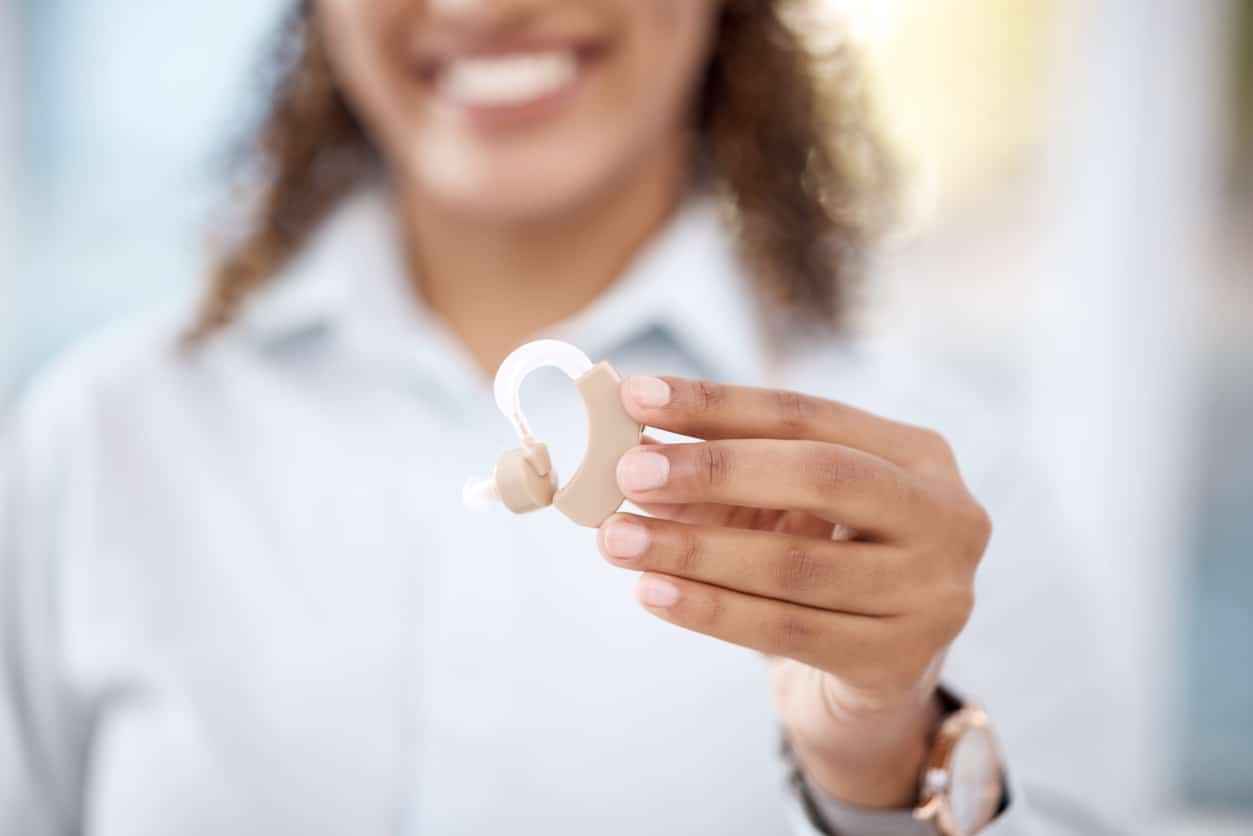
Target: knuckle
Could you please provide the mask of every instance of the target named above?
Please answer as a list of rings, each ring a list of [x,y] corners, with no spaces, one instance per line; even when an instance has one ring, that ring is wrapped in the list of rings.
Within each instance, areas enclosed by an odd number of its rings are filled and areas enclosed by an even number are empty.
[[[695,572],[701,563],[703,550],[700,537],[693,531],[688,530],[681,533],[678,537],[674,552],[673,560],[674,572],[679,575],[688,576]]]
[[[714,442],[710,442],[701,445],[699,462],[701,475],[706,485],[713,488],[721,487],[727,483],[730,478],[732,464],[730,453],[725,446]]]
[[[775,390],[772,395],[776,414],[776,420],[781,429],[790,435],[804,435],[812,425],[814,408],[811,400],[802,394],[787,390]]]
[[[964,626],[973,612],[975,604],[975,592],[972,584],[963,584],[951,590],[948,596],[949,604],[948,609],[958,629]]]
[[[704,380],[695,382],[694,389],[694,408],[698,411],[706,413],[715,411],[720,408],[725,399],[725,390],[722,385]]]
[[[892,469],[880,477],[888,481],[888,492],[896,504],[902,507],[912,509],[917,513],[921,514],[935,507],[936,498],[931,491],[911,474],[905,471],[897,469]]]
[[[970,508],[972,536],[980,554],[990,541],[993,531],[993,523],[989,513],[983,505],[977,501],[972,500]]]
[[[958,515],[961,534],[958,540],[961,553],[969,558],[969,562],[976,565],[980,562],[992,536],[993,526],[990,515],[982,504],[972,498],[963,503]]]
[[[930,429],[924,429],[921,431],[926,448],[936,454],[951,454],[952,449],[946,437],[937,431]]]
[[[974,609],[975,599],[973,587],[969,585],[960,585],[948,589],[941,599],[943,603],[938,611],[937,620],[938,631],[945,642],[954,640],[965,627]]]
[[[918,451],[917,458],[920,464],[937,468],[954,464],[956,460],[954,452],[947,438],[940,433],[930,429],[923,428],[917,431],[917,445]]]
[[[785,593],[797,593],[811,590],[822,583],[826,574],[825,564],[809,547],[796,543],[791,543],[784,550],[776,570],[776,579],[778,587]]]
[[[707,632],[716,632],[724,620],[726,615],[727,605],[723,594],[714,592],[706,597],[705,604],[700,609],[700,613],[697,619],[697,628]]]
[[[975,605],[975,596],[973,584],[954,580],[933,585],[930,589],[925,602],[918,603],[926,609],[920,610],[921,620],[917,622],[927,647],[938,647],[947,645],[957,638],[969,621]]]
[[[810,461],[811,476],[815,488],[820,496],[826,497],[847,493],[848,487],[859,479],[861,469],[857,462],[842,449],[833,445],[825,445],[813,454]]]
[[[918,586],[925,586],[926,570],[920,571],[907,569],[906,566],[893,560],[875,560],[865,562],[857,569],[856,580],[865,592],[868,601],[878,602],[885,607],[900,607],[908,600],[913,585],[909,582],[917,578],[925,582]]]
[[[770,620],[767,630],[771,645],[780,655],[795,655],[803,652],[813,644],[817,628],[810,620],[795,614],[785,614]]]

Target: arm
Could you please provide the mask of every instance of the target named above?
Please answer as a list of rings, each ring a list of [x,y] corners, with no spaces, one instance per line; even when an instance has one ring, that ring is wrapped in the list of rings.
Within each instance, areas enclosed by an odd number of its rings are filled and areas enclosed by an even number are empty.
[[[1053,528],[1040,522],[1053,519],[1030,479],[1021,479],[1022,488],[1001,492],[992,512],[1001,523],[985,560],[982,602],[951,652],[945,680],[959,682],[980,700],[999,706],[993,720],[1005,739],[1007,805],[995,822],[984,832],[990,836],[1080,836],[1140,832],[1151,802],[1131,797],[1144,787],[1143,765],[1120,756],[1130,750],[1122,730],[1109,721],[1122,701],[1136,698],[1134,683],[1112,683],[1102,675],[1099,620],[1093,613],[1091,597],[1057,556],[1078,554],[1046,547],[1058,538]],[[803,776],[793,760],[787,759],[790,813],[797,836],[909,836],[930,833],[903,811],[881,811],[852,806],[828,797]],[[1014,467],[1012,473],[1027,474],[1030,468]]]
[[[1111,646],[1101,621],[1119,613],[1126,590],[1098,590],[1084,584],[1077,563],[1090,558],[1071,544],[1035,466],[1017,453],[1006,453],[976,480],[975,490],[985,497],[996,528],[976,581],[978,603],[969,623],[950,651],[943,678],[964,694],[988,706],[1006,751],[1007,806],[985,833],[991,836],[1094,836],[1142,831],[1155,805],[1146,775],[1153,765],[1131,761],[1122,754],[1131,751],[1127,727],[1112,721],[1121,706],[1136,698],[1137,684],[1107,677],[1102,660],[1128,651]],[[790,759],[784,765],[791,777],[789,804],[795,832],[804,836],[907,836],[921,831],[905,812],[872,810],[840,803],[811,784]]]
[[[1024,735],[1082,759],[1101,738],[1072,745],[1092,724],[1059,723],[1076,709],[1090,717],[1100,715],[1102,684],[1090,677],[1091,637],[1071,646],[1068,636],[1085,630],[1087,610],[1070,606],[1076,584],[1066,576],[1063,556],[1032,542],[1039,552],[1015,553],[1024,544],[1002,537],[1007,566],[980,572],[979,591],[993,597],[956,647],[952,644],[971,616],[978,570],[989,540],[988,514],[965,487],[951,448],[934,432],[889,421],[833,402],[786,393],[669,379],[625,384],[624,401],[638,421],[706,441],[636,451],[625,456],[618,473],[625,494],[659,519],[618,515],[601,530],[601,548],[613,564],[644,571],[639,594],[646,609],[673,623],[761,651],[772,658],[772,684],[777,709],[805,780],[823,798],[907,821],[900,811],[916,800],[918,775],[937,721],[934,696],[947,655],[953,652],[949,673],[996,671],[985,693],[978,678],[953,684],[1010,720],[1009,779],[1019,781],[1016,756]],[[997,827],[1008,832],[1038,832],[1029,791],[1015,789]],[[1057,764],[1038,746],[1023,749],[1023,772],[1052,776]]]

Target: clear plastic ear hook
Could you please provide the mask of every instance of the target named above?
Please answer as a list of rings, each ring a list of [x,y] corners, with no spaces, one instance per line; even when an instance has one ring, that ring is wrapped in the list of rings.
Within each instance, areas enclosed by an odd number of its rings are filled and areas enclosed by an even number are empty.
[[[513,351],[500,365],[494,383],[494,397],[499,410],[513,424],[522,446],[501,456],[492,477],[467,481],[462,492],[463,505],[472,510],[485,510],[499,501],[518,514],[553,504],[579,525],[597,526],[622,503],[614,472],[618,458],[638,443],[642,428],[627,415],[618,394],[619,376],[607,363],[593,364],[586,354],[571,344],[547,339],[526,344]],[[546,447],[534,438],[521,406],[520,391],[526,376],[544,367],[557,367],[576,383],[589,417],[589,445],[579,469],[559,491]]]
[[[524,446],[537,444],[521,406],[521,386],[528,375],[542,368],[555,367],[565,373],[572,381],[576,381],[593,368],[593,364],[584,352],[569,343],[551,339],[542,339],[525,344],[512,351],[499,366],[494,381],[494,396],[498,409],[511,423]],[[491,477],[469,479],[462,491],[463,505],[470,510],[481,512],[489,509],[501,500],[496,473]]]
[[[522,345],[507,356],[498,369],[494,383],[494,394],[496,403],[502,414],[512,422],[521,441],[533,440],[533,436],[523,413],[521,403],[521,386],[528,375],[542,368],[555,367],[565,373],[572,381],[576,381],[593,368],[593,364],[584,352],[571,344],[551,339],[544,339]]]

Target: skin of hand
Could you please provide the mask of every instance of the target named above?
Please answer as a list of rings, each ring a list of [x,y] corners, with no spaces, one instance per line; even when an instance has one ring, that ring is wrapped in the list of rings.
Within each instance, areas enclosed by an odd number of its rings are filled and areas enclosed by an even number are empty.
[[[903,808],[916,802],[920,772],[941,715],[936,691],[945,654],[973,611],[975,573],[991,535],[990,517],[964,486],[951,447],[936,432],[892,421],[834,402],[794,393],[672,378],[632,377],[622,383],[623,405],[642,424],[701,440],[663,445],[647,442],[620,459],[617,477],[626,498],[651,516],[618,513],[605,522],[598,533],[598,548],[612,565],[641,573],[637,596],[647,611],[676,625],[759,651],[769,657],[772,698],[792,750],[807,778],[830,797],[864,807]]]

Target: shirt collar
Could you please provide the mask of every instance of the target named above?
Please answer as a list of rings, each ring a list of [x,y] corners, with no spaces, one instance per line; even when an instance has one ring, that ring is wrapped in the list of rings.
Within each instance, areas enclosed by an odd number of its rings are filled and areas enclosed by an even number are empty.
[[[547,335],[571,341],[596,359],[652,329],[662,329],[692,360],[710,378],[760,381],[765,367],[765,342],[752,287],[715,199],[704,193],[693,193],[615,284],[587,309],[550,329]],[[411,357],[451,361],[455,375],[468,375],[472,365],[441,323],[420,302],[410,288],[401,240],[385,188],[378,183],[354,193],[327,219],[297,257],[253,297],[240,319],[238,328],[265,347],[273,347],[303,336],[344,331],[368,336],[377,347],[390,338],[401,340]]]
[[[640,254],[618,282],[587,309],[554,329],[554,335],[583,347],[593,356],[603,355],[649,328],[660,328],[684,350],[707,377],[715,379],[759,380],[764,368],[765,343],[754,300],[753,286],[737,255],[734,241],[721,217],[716,199],[704,193],[695,193],[688,198],[668,224]]]
[[[390,283],[403,269],[397,245],[397,238],[382,189],[372,186],[350,195],[314,233],[309,241],[285,268],[253,294],[239,320],[240,331],[267,347],[276,346],[297,337],[325,330],[341,322],[365,280]]]

